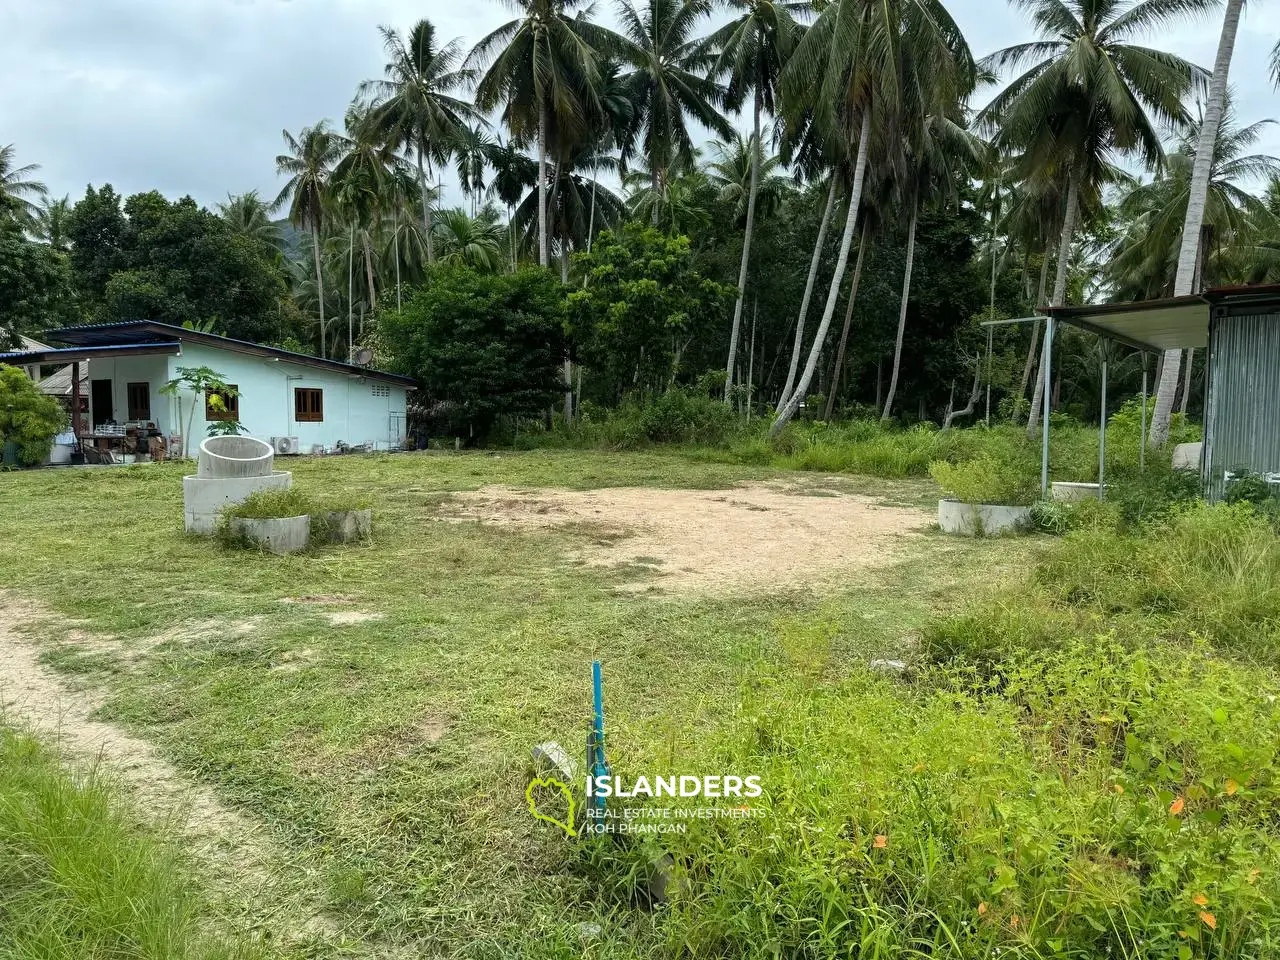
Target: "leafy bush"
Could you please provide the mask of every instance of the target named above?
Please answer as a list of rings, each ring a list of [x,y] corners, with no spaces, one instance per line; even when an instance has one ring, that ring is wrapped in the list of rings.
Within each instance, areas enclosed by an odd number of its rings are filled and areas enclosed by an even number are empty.
[[[528,267],[514,274],[485,275],[463,267],[440,265],[431,270],[428,280],[399,311],[382,313],[379,322],[379,336],[400,370],[416,377],[421,384],[413,399],[434,431],[447,436],[486,438],[501,417],[539,417],[563,391],[562,364],[565,353],[565,288],[550,271]]]
[[[55,399],[42,393],[23,371],[16,367],[0,364],[0,448],[11,442],[16,445],[18,459],[21,464],[31,466],[40,464],[48,457],[56,434],[66,427],[66,413]]]
[[[955,464],[944,461],[936,461],[929,466],[930,474],[946,496],[968,503],[987,504],[1029,505],[1038,494],[1038,480],[1025,464],[1000,460],[989,454]]]
[[[631,396],[616,408],[603,408],[584,402],[576,422],[566,425],[560,422],[554,434],[525,434],[522,445],[529,446],[550,444],[581,448],[602,447],[612,449],[635,450],[661,444],[677,444],[702,447],[728,446],[733,439],[748,434],[748,428],[729,406],[711,396],[700,386],[690,388],[672,388],[657,396]]]

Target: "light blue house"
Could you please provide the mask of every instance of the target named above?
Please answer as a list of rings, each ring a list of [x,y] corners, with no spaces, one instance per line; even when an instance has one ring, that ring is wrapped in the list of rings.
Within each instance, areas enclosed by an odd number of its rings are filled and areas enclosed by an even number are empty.
[[[273,444],[279,452],[319,453],[346,446],[382,450],[399,449],[405,441],[407,392],[413,388],[413,379],[353,364],[310,356],[156,322],[139,322],[78,326],[47,331],[42,338],[69,346],[24,353],[20,361],[0,354],[0,363],[71,365],[69,398],[78,436],[95,436],[125,425],[154,424],[154,433],[170,438],[183,434],[195,409],[187,444],[191,452],[207,436],[210,422],[237,419],[245,433]],[[183,368],[209,367],[236,391],[219,401],[185,392],[173,397],[160,391]],[[87,398],[80,395],[87,381]],[[80,369],[88,364],[87,377]]]

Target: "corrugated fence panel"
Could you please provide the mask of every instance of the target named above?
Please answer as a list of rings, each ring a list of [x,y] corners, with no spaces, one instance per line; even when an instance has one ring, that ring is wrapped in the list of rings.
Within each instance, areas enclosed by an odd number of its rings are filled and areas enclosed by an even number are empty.
[[[1223,498],[1226,472],[1242,470],[1260,474],[1280,474],[1280,313],[1264,313],[1215,317],[1212,322],[1209,379],[1206,401],[1204,462],[1206,495],[1213,501]]]

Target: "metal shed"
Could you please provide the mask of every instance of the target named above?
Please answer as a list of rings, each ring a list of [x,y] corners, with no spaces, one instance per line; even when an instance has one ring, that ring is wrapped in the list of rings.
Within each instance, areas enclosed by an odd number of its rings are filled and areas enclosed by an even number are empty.
[[[1261,474],[1272,483],[1280,484],[1280,285],[1216,288],[1197,295],[1136,303],[1050,308],[1050,317],[1146,351],[1199,348],[1207,349],[1207,374],[1201,478],[1207,499],[1220,500],[1232,476],[1242,472]]]

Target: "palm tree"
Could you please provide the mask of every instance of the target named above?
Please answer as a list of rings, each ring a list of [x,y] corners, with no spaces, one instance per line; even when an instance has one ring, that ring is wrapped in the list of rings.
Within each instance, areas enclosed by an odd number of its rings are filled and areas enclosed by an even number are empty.
[[[1193,293],[1197,265],[1200,261],[1198,253],[1219,129],[1226,105],[1228,75],[1244,0],[1228,0],[1204,115],[1200,128],[1186,209],[1174,289],[1175,297]],[[1181,351],[1171,350],[1165,353],[1158,386],[1149,439],[1152,448],[1159,448],[1166,442],[1179,376]]]
[[[434,259],[431,218],[432,191],[428,187],[428,169],[446,163],[471,125],[483,124],[483,118],[473,105],[452,94],[474,81],[474,73],[458,67],[462,58],[460,40],[454,40],[441,47],[437,45],[436,30],[430,21],[423,19],[417,22],[405,38],[389,27],[379,27],[389,59],[385,66],[383,79],[365,81],[360,86],[360,95],[369,98],[373,111],[370,120],[388,142],[413,151],[416,161],[423,226],[429,263]]]
[[[623,178],[627,209],[633,220],[652,222],[653,211],[658,208],[662,214],[658,225],[674,233],[695,237],[711,222],[711,207],[718,192],[705,171],[695,164],[691,169],[676,171],[654,191],[652,176],[645,166],[627,171]]]
[[[69,247],[66,230],[68,217],[72,206],[68,195],[58,199],[44,198],[36,214],[35,221],[31,229],[36,238],[50,245],[53,249],[65,252]]]
[[[731,109],[740,110],[750,96],[752,104],[754,143],[760,143],[762,110],[776,117],[780,78],[785,64],[801,31],[795,15],[810,10],[810,4],[796,0],[726,0],[726,4],[737,16],[707,39],[707,47],[719,52],[714,68],[715,74],[727,76],[726,103]],[[728,402],[733,384],[746,290],[751,247],[754,233],[759,167],[753,163],[748,193],[744,240],[726,368],[724,399]]]
[[[491,209],[487,209],[478,216],[472,217],[460,209],[441,211],[435,222],[436,242],[440,263],[459,264],[480,272],[495,273],[502,269],[505,240],[504,229]]]
[[[1114,299],[1150,299],[1170,295],[1174,288],[1199,136],[1198,128],[1191,130],[1180,149],[1170,153],[1163,176],[1134,187],[1120,200],[1116,211],[1127,225],[1111,252],[1106,275]],[[1272,156],[1244,153],[1258,142],[1264,129],[1274,121],[1264,120],[1240,129],[1234,126],[1229,102],[1221,123],[1210,168],[1192,289],[1245,282],[1237,263],[1253,242],[1256,227],[1273,218],[1264,200],[1246,188],[1253,181],[1280,177],[1280,160]]]
[[[628,160],[642,140],[653,183],[654,196],[660,196],[659,179],[669,177],[675,167],[687,168],[693,165],[695,150],[688,120],[693,119],[725,139],[733,135],[732,128],[719,111],[725,100],[725,89],[704,73],[712,58],[695,32],[699,22],[711,12],[710,0],[647,0],[642,12],[626,2],[619,5],[623,38],[620,53],[634,69],[626,78],[633,105],[633,118],[623,142],[623,160]],[[652,205],[651,223],[658,225],[660,204]]]
[[[465,62],[470,70],[486,67],[475,88],[476,107],[485,112],[502,107],[503,117],[513,138],[521,142],[538,141],[538,244],[540,265],[550,265],[547,205],[549,148],[566,149],[581,135],[591,131],[600,112],[598,89],[601,52],[614,46],[610,33],[589,22],[592,6],[584,0],[508,0],[520,14],[479,41]]]
[[[257,191],[253,190],[240,195],[229,195],[226,203],[218,204],[218,211],[223,220],[227,222],[232,232],[242,235],[277,249],[281,247],[283,241],[278,228],[271,220],[269,207],[260,197]]]
[[[781,157],[772,154],[766,155],[762,142],[753,136],[747,137],[735,133],[729,143],[717,141],[712,144],[713,161],[706,167],[710,182],[719,189],[721,201],[734,203],[736,221],[744,226],[749,211],[751,186],[754,176],[756,195],[756,216],[758,220],[773,217],[793,190],[793,181],[779,172],[782,168]]]
[[[782,161],[795,164],[797,180],[807,179],[812,185],[825,175],[828,181],[827,197],[815,242],[800,308],[796,323],[787,377],[774,411],[780,411],[789,398],[795,382],[804,341],[805,327],[828,233],[839,199],[841,180],[837,173],[838,167],[827,142],[813,122],[811,112],[806,111],[794,124],[782,123]],[[828,418],[838,384],[833,381],[824,419]],[[836,366],[839,371],[843,357],[843,348]]]
[[[503,145],[500,141],[489,149],[487,159],[494,172],[489,187],[490,194],[497,197],[507,209],[510,240],[510,266],[513,272],[517,268],[518,256],[514,218],[514,208],[524,197],[527,191],[537,184],[538,174],[538,163],[527,156],[510,143]]]
[[[474,216],[475,210],[476,198],[486,190],[485,175],[488,163],[488,155],[495,142],[479,126],[465,128],[460,134],[455,147],[455,153],[459,183],[464,194],[470,197]]]
[[[346,136],[342,141],[342,155],[333,169],[331,189],[336,206],[343,214],[349,228],[359,234],[365,269],[370,309],[376,310],[378,305],[372,251],[372,234],[395,201],[393,182],[395,171],[402,162],[382,135],[383,129],[377,114],[354,105],[346,115]]]
[[[868,3],[863,0],[833,0],[801,40],[782,78],[790,113],[810,108],[825,137],[849,143],[848,152],[853,158],[847,218],[823,315],[799,382],[770,429],[775,437],[795,414],[812,381],[839,297],[856,229],[871,148],[874,121],[879,139],[887,142],[913,86],[923,82],[903,68],[915,64],[927,70],[936,89],[963,89],[962,77],[971,70],[971,55],[961,32],[940,0],[902,0],[898,3]],[[882,151],[892,163],[893,152]]]
[[[941,189],[955,196],[956,183],[966,182],[982,160],[983,146],[954,116],[938,113],[924,118],[912,133],[907,147],[906,170],[900,189],[909,210],[905,268],[892,371],[881,419],[885,423],[891,418],[900,372],[902,351],[911,285],[920,202]],[[948,105],[957,113],[954,89],[934,92],[945,110]],[[964,97],[969,90],[958,91]]]
[[[325,321],[325,302],[321,245],[321,239],[327,216],[329,182],[333,166],[341,152],[342,138],[329,129],[326,122],[322,121],[315,126],[304,128],[296,138],[286,130],[283,134],[288,152],[276,157],[277,173],[289,176],[288,181],[272,205],[277,208],[289,203],[289,220],[297,228],[309,231],[312,239],[322,354],[324,358],[327,329]]]
[[[1158,170],[1164,159],[1157,122],[1174,125],[1187,121],[1182,97],[1202,72],[1178,56],[1128,42],[1141,32],[1160,26],[1183,14],[1210,6],[1211,0],[1020,0],[1043,39],[1006,48],[985,59],[983,66],[996,72],[1032,64],[985,107],[978,120],[993,131],[997,148],[1020,156],[1020,171],[1026,178],[1055,181],[1066,188],[1052,305],[1065,303],[1068,264],[1082,195],[1098,194],[1114,153],[1134,153],[1149,168]],[[1028,431],[1034,433],[1043,391],[1043,370],[1039,372]]]
[[[29,178],[41,168],[38,164],[31,164],[20,167],[14,165],[15,152],[13,144],[0,146],[0,213],[7,213],[22,224],[30,224],[38,215],[38,208],[34,200],[43,199],[47,192],[45,185],[39,181]]]

